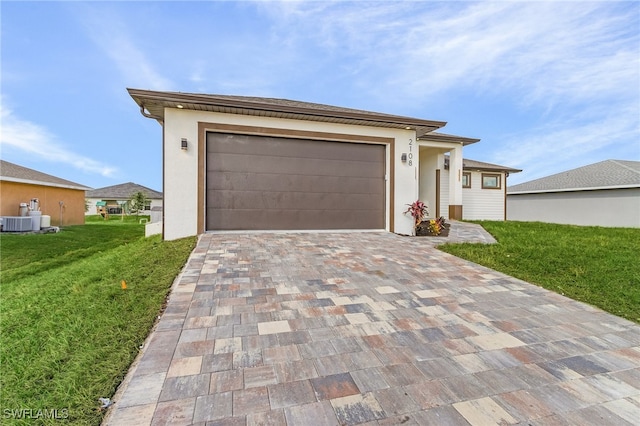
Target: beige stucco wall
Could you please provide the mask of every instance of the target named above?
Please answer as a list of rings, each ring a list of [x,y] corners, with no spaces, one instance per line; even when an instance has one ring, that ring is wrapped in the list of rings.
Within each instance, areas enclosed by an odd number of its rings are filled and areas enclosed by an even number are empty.
[[[85,191],[81,190],[72,189],[6,181],[0,181],[0,216],[19,216],[19,203],[29,203],[32,198],[38,198],[42,215],[49,215],[51,218],[51,226],[62,226],[84,224],[85,200]],[[60,200],[64,203],[62,209],[62,225],[60,222]]]
[[[393,213],[386,211],[386,230],[393,229],[396,233],[411,234],[413,225],[412,218],[403,214],[406,205],[414,201],[418,196],[417,173],[417,161],[411,166],[402,163],[400,156],[402,152],[409,152],[409,143],[416,144],[415,131],[295,120],[196,111],[167,108],[165,112],[164,131],[164,238],[170,240],[198,234],[198,122],[226,124],[292,130],[390,138],[394,140],[394,152],[387,151],[387,201],[393,188],[394,195]],[[395,182],[392,189],[390,178],[391,162],[393,162],[395,174]],[[181,150],[181,138],[187,138],[189,147],[187,150]],[[390,222],[393,215],[393,227]]]
[[[536,221],[552,223],[612,227],[640,227],[640,188],[631,188],[627,189],[619,189],[565,192],[526,194],[507,194],[507,219],[517,221]]]

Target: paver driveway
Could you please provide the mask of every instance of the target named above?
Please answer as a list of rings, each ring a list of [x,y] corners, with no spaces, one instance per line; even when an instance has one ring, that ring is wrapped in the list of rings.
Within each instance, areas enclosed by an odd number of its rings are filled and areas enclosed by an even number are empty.
[[[438,251],[431,246],[434,238],[409,238],[387,233],[265,233],[261,234],[209,234],[202,236],[182,275],[176,281],[166,309],[145,350],[115,398],[116,403],[105,423],[116,425],[169,424],[246,425],[424,424],[442,425],[528,424],[537,425],[584,424],[605,425],[638,424],[640,417],[640,326],[519,280]]]

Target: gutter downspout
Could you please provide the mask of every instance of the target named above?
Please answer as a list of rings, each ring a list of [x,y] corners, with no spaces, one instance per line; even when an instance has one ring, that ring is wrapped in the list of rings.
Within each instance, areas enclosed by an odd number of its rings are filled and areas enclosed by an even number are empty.
[[[505,172],[505,176],[504,193],[504,216],[503,220],[506,221],[507,221],[507,179],[509,176],[509,172]]]
[[[154,119],[162,126],[164,125],[162,117],[154,115],[151,114],[145,111],[145,108],[143,103],[141,106],[140,104],[140,112],[144,117]]]

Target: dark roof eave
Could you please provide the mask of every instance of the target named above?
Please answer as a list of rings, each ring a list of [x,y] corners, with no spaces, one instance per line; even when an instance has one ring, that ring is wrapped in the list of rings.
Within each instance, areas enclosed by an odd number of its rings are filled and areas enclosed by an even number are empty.
[[[434,132],[427,132],[423,134],[417,135],[417,139],[425,141],[446,142],[460,143],[464,145],[464,146],[479,142],[482,139],[464,137],[455,135],[452,135]]]
[[[64,179],[22,166],[0,159],[0,180],[21,183],[57,187],[84,191],[91,190],[91,188],[81,184]]]
[[[522,172],[522,170],[505,167],[501,168],[502,167],[486,167],[468,166],[463,163],[463,170],[471,171],[490,172],[498,172],[517,173]],[[449,169],[448,163],[444,165],[445,169]]]
[[[479,161],[466,158],[463,158],[463,170],[473,171],[488,172],[498,172],[515,173],[522,172],[522,170],[490,163],[481,162]],[[445,155],[444,164],[444,168],[449,170],[449,157]]]
[[[26,179],[11,177],[4,176],[0,176],[0,181],[2,181],[32,185],[52,187],[82,191],[87,191],[92,190],[92,188],[78,184],[70,184],[55,182],[50,182],[31,179]]]
[[[463,166],[464,171],[465,170],[478,171],[495,172],[499,172],[516,173],[522,172],[523,171],[519,169],[505,168],[495,168],[485,167],[487,168],[479,167],[469,167]]]
[[[378,123],[383,127],[409,127],[425,133],[445,126],[447,122],[420,119],[379,113],[326,106],[330,109],[314,108],[315,104],[300,102],[298,106],[288,105],[271,102],[261,102],[253,100],[245,100],[234,98],[224,98],[213,95],[204,95],[175,92],[162,92],[128,88],[128,92],[140,107],[144,108],[156,117],[164,118],[164,107],[177,108],[180,104],[184,109],[201,110],[195,106],[209,106],[225,108],[236,108],[248,112],[252,111],[257,115],[264,115],[264,112],[271,112],[310,116],[327,119],[341,119],[365,122],[373,122]],[[155,106],[156,111],[149,110]]]

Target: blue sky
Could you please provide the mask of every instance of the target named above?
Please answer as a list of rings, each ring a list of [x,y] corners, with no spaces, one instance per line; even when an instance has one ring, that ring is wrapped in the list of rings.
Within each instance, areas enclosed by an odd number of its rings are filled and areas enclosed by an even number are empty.
[[[449,122],[442,132],[482,139],[465,149],[465,157],[525,170],[508,178],[511,185],[606,159],[640,160],[640,2],[386,2],[203,2],[54,2],[1,1],[1,158],[95,188],[132,181],[161,191],[161,126],[141,115],[125,88],[285,98]]]

